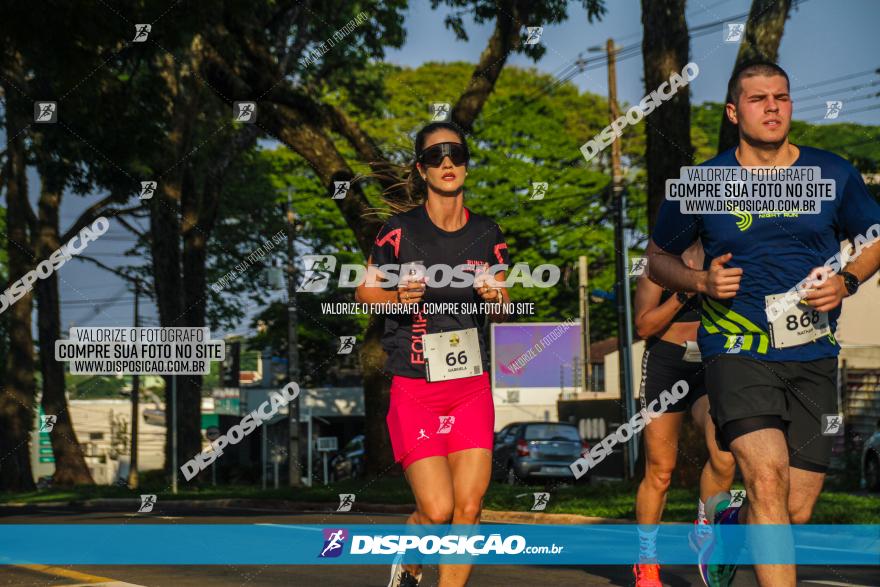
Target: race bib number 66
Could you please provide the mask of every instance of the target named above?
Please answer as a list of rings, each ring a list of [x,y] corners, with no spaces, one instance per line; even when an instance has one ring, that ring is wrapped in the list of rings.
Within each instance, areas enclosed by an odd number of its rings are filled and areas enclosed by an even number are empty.
[[[481,375],[483,371],[477,328],[465,329],[433,334],[427,334],[423,336],[427,381],[431,382],[448,380]]]

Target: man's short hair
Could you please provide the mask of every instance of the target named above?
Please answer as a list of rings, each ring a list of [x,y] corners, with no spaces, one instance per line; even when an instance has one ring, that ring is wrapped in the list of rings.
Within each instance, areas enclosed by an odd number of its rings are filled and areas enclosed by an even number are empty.
[[[738,102],[742,89],[741,80],[744,78],[758,76],[771,76],[780,75],[786,79],[786,83],[790,86],[789,78],[786,72],[779,66],[772,62],[764,60],[751,60],[743,63],[736,67],[730,78],[728,85],[727,98],[726,102],[735,104]]]

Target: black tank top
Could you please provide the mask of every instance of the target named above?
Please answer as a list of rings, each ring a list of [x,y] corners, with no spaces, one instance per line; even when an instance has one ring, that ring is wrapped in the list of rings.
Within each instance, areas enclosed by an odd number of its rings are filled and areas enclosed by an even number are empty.
[[[700,321],[701,317],[701,297],[699,294],[689,298],[679,311],[675,315],[670,323],[689,322]],[[664,289],[661,295],[660,304],[662,304],[676,293]]]
[[[687,301],[674,316],[670,323],[691,322],[700,321],[701,317],[701,297],[698,293],[697,295],[690,297]],[[662,304],[676,293],[664,289],[661,295],[660,304]],[[646,342],[646,348],[650,348],[661,339],[656,336],[651,336]]]

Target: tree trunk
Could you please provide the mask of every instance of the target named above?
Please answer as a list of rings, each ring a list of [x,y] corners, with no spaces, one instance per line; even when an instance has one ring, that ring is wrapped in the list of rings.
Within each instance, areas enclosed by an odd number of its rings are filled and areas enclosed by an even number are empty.
[[[160,323],[163,327],[182,326],[182,297],[179,219],[177,203],[181,189],[180,183],[160,182],[151,203],[150,225],[153,278]],[[179,392],[177,406],[172,400],[172,376],[163,376],[165,383],[165,416],[166,422],[165,467],[170,476],[172,463],[172,442],[174,414],[180,402]],[[182,454],[179,449],[177,455],[178,463],[181,464],[188,459],[181,460]],[[181,383],[182,378],[178,376],[177,383]]]
[[[791,7],[791,0],[753,0],[745,29],[745,34],[740,46],[734,69],[744,62],[756,59],[761,59],[776,62],[778,57],[778,50],[784,30],[785,23]],[[724,111],[722,112],[718,149],[719,153],[737,145],[739,140],[738,129],[727,117]],[[725,96],[725,101],[730,97]]]
[[[57,273],[52,272],[47,278],[38,280],[35,284],[38,307],[39,358],[42,375],[42,405],[45,415],[56,415],[56,421],[50,435],[55,463],[53,486],[70,486],[94,483],[86,463],[74,429],[65,393],[64,364],[55,359],[55,341],[60,338],[60,311]],[[46,259],[61,246],[59,239],[59,219],[60,193],[47,185],[48,178],[43,177],[39,209],[39,231],[35,239],[36,256],[38,261]]]
[[[647,202],[649,232],[653,227],[659,208],[665,197],[665,180],[679,176],[681,166],[693,164],[693,150],[690,138],[690,104],[688,88],[681,88],[671,99],[660,106],[644,119],[646,134]],[[670,0],[666,2],[656,2],[652,0],[642,0],[643,43],[645,94],[653,92],[674,73],[680,73],[689,60],[689,36],[685,15],[685,0]]]
[[[381,345],[381,336],[384,329],[384,317],[372,315],[370,318],[360,356],[360,360],[363,372],[364,406],[366,417],[365,438],[366,470],[369,475],[376,476],[387,474],[394,463],[385,417],[388,411],[390,399],[390,376],[383,371],[386,355]]]
[[[29,292],[5,310],[8,320],[10,346],[6,370],[6,387],[0,395],[0,489],[13,491],[30,490],[35,488],[30,460],[29,443],[34,417],[34,360],[31,317],[33,293]],[[6,108],[7,163],[5,173],[7,204],[7,235],[9,284],[19,280],[33,267],[33,255],[28,230],[33,218],[28,199],[28,186],[26,174],[26,156],[24,131],[30,123],[28,116],[31,106],[15,88],[5,88]],[[12,71],[4,72],[16,87],[24,87],[19,63],[12,62]]]

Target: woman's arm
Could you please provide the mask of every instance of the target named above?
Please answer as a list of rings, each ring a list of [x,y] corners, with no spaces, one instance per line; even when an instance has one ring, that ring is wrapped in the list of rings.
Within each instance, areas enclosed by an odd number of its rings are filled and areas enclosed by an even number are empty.
[[[491,322],[505,322],[509,316],[504,310],[502,306],[510,303],[509,295],[506,288],[501,285],[506,281],[506,276],[504,271],[500,271],[493,276],[494,283],[489,281],[483,283],[477,290],[484,302],[489,303],[501,303],[502,307],[498,312],[491,311],[487,314],[488,318]]]
[[[383,274],[372,263],[372,255],[368,260],[367,272],[364,280],[358,286],[355,291],[355,302],[370,304],[393,303],[420,303],[424,294],[425,287],[423,283],[411,282],[404,288],[396,288],[392,290],[381,287],[385,279]]]
[[[675,315],[683,306],[674,295],[661,304],[662,287],[649,279],[646,272],[639,278],[635,296],[635,315],[634,320],[637,333],[641,338],[646,339],[666,329]]]

